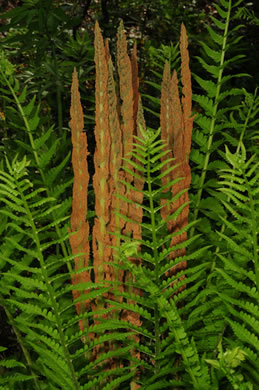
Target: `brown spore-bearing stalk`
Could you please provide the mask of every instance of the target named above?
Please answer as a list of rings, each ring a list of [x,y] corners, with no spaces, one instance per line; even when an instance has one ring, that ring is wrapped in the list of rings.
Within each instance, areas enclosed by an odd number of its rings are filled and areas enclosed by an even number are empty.
[[[93,186],[95,194],[95,209],[96,215],[93,228],[93,264],[94,268],[95,282],[111,280],[110,274],[112,271],[106,263],[111,256],[110,242],[110,238],[107,230],[107,226],[110,220],[110,214],[111,196],[108,182],[110,175],[109,169],[110,165],[110,139],[108,110],[108,75],[107,54],[100,29],[96,21],[95,30],[95,56],[96,72],[95,95],[96,102],[95,121],[95,131],[96,147],[94,155],[94,160],[95,172],[93,178]],[[99,305],[103,306],[99,300]]]
[[[165,183],[175,179],[184,178],[171,186],[172,197],[178,194],[182,191],[190,187],[191,179],[191,172],[189,164],[189,158],[193,123],[192,110],[192,98],[191,75],[189,65],[188,43],[186,29],[182,23],[180,42],[181,65],[182,98],[180,101],[177,74],[175,70],[170,80],[170,72],[168,64],[165,64],[165,68],[162,85],[161,110],[161,132],[163,139],[169,142],[169,147],[172,147],[172,154],[175,159],[173,163],[175,167],[168,176],[167,180],[163,179]],[[176,233],[188,225],[189,204],[188,190],[178,197],[169,207],[165,207],[161,215],[164,219],[175,212],[185,203],[187,203],[184,207],[179,215],[173,220],[168,222],[168,231]],[[187,240],[187,231],[174,236],[170,243],[170,248]],[[173,275],[187,267],[187,261],[181,261],[168,272],[167,276]],[[170,254],[169,259],[176,259],[185,255],[185,247],[174,251]],[[171,131],[170,136],[167,131]]]
[[[137,128],[136,120],[137,118],[139,94],[138,89],[139,80],[138,79],[138,73],[136,53],[136,43],[134,46],[131,58],[129,58],[125,33],[122,21],[118,29],[117,44],[117,66],[119,78],[119,86],[121,103],[121,107],[120,111],[121,115],[122,142],[123,152],[123,156],[130,160],[132,157],[132,150],[133,134],[136,134]],[[120,212],[135,222],[126,221],[122,233],[134,239],[139,238],[139,226],[135,223],[138,219],[138,206],[125,202]],[[128,311],[123,311],[122,318],[133,323],[135,325],[137,325],[140,317]],[[140,185],[139,181],[130,173],[124,170],[124,181],[127,183],[131,183],[134,187]],[[125,186],[125,196],[131,201],[137,201],[138,196],[136,191]],[[124,160],[122,160],[122,167],[128,168],[134,173],[135,171],[134,167]],[[125,276],[125,280],[129,281],[132,277],[129,272]]]
[[[168,148],[173,144],[172,137],[173,139],[172,118],[172,103],[170,87],[169,88],[171,79],[169,63],[166,61],[164,68],[161,89],[161,102],[160,117],[161,135],[161,139],[167,142],[166,143],[164,149],[165,150],[169,149],[169,152],[165,155],[161,157],[161,161],[164,162],[173,156],[172,150]],[[161,205],[163,205],[161,212],[161,217],[165,220],[168,215],[170,215],[170,205],[166,205],[167,201],[166,199],[161,199]],[[172,179],[172,173],[164,176],[161,179],[162,186],[166,186]],[[172,161],[170,161],[161,168],[161,173],[163,173],[172,166]],[[165,193],[169,191],[169,187],[162,191]]]
[[[144,128],[144,120],[142,107],[139,103],[140,96],[138,89],[139,84],[137,60],[137,50],[136,43],[134,43],[133,50],[130,59],[128,55],[126,37],[124,31],[123,23],[121,22],[118,30],[117,51],[117,65],[119,80],[121,106],[120,110],[121,118],[122,140],[123,150],[123,156],[130,160],[136,161],[132,154],[132,142],[139,142],[133,139],[133,135],[141,136],[137,124],[138,118]],[[135,203],[141,204],[143,200],[143,196],[138,191],[125,187],[125,194],[129,200],[133,201],[134,203],[125,202],[120,212],[134,222],[127,221],[124,226],[122,233],[136,240],[141,238],[141,228],[139,224],[142,220],[142,208]],[[120,317],[125,321],[127,321],[136,326],[141,326],[141,322],[139,314],[124,309]],[[124,181],[133,185],[137,189],[143,189],[144,181],[132,175],[128,172],[124,170]],[[137,175],[141,177],[140,173],[130,164],[122,159],[122,166],[127,168]],[[129,271],[123,276],[126,283],[134,282],[133,277]],[[133,288],[129,291],[137,294],[142,294],[139,289]],[[140,358],[140,354],[133,350],[134,357]],[[139,263],[141,259],[136,259],[130,258],[129,260]],[[137,389],[138,385],[132,382],[131,386]],[[139,342],[139,337],[135,336],[135,341]],[[128,303],[134,303],[132,300]]]
[[[116,232],[120,233],[124,225],[124,221],[119,216],[114,213],[115,211],[120,212],[121,208],[124,206],[125,202],[117,197],[116,194],[124,192],[124,185],[120,183],[120,179],[124,178],[124,172],[120,169],[122,162],[122,140],[121,129],[117,107],[118,103],[115,88],[115,84],[113,74],[113,65],[111,60],[109,57],[108,64],[108,90],[109,112],[109,123],[111,140],[110,171],[109,186],[111,193],[111,211],[110,220],[108,228],[110,232]],[[123,271],[119,269],[114,269],[114,279],[119,282],[119,288],[121,292],[123,289]],[[120,238],[111,234],[110,241],[111,239],[111,246],[120,247]],[[118,262],[119,260],[115,253],[113,251],[113,261]],[[122,296],[117,299],[122,303]]]
[[[174,178],[183,177],[183,180],[180,181],[173,186],[172,191],[174,195],[179,193],[181,190],[188,189],[191,183],[191,171],[189,163],[189,157],[191,146],[191,141],[193,125],[192,108],[192,97],[191,74],[189,66],[189,61],[188,42],[186,30],[184,25],[182,22],[181,29],[180,43],[181,63],[181,71],[182,99],[181,97],[182,109],[180,102],[178,88],[177,74],[174,71],[171,84],[171,91],[173,112],[172,116],[176,118],[175,124],[173,121],[173,155],[175,158],[176,165],[179,164],[172,172]],[[177,231],[188,225],[189,205],[189,201],[188,190],[181,195],[173,206],[173,212],[185,203],[187,203],[180,214],[174,222],[173,230]],[[171,247],[187,240],[187,232],[185,232],[172,239]],[[172,258],[183,256],[185,253],[185,247],[172,254]],[[187,264],[185,260],[176,266],[176,270],[180,270],[186,268]],[[174,115],[176,110],[174,110],[175,106],[180,115]]]
[[[89,179],[87,160],[88,151],[87,150],[87,140],[86,135],[83,131],[84,125],[83,112],[80,100],[80,95],[78,87],[78,79],[76,69],[74,69],[72,81],[71,94],[71,106],[70,111],[71,119],[70,124],[72,136],[73,151],[72,152],[72,162],[74,174],[72,210],[71,219],[71,229],[68,231],[76,233],[69,237],[69,240],[73,255],[80,253],[85,253],[82,255],[75,257],[75,270],[79,271],[89,265],[89,224],[86,219],[87,211],[87,195]],[[78,283],[91,282],[90,273],[89,271],[83,271],[72,276],[72,282],[75,287]],[[84,303],[76,303],[77,314],[81,314],[89,305],[89,301],[85,301]],[[73,295],[75,299],[79,297],[80,293],[75,288]],[[82,319],[80,322],[80,328],[83,332],[84,327]]]

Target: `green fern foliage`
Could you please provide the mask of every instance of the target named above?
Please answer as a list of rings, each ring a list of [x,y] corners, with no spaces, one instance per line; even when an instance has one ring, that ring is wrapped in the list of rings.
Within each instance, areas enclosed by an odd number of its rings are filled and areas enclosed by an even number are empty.
[[[239,348],[246,356],[245,363],[240,363],[239,371],[241,376],[245,379],[246,383],[254,383],[258,386],[258,369],[259,363],[258,359],[259,347],[259,322],[258,303],[259,299],[258,286],[259,276],[258,263],[258,194],[259,164],[255,154],[248,156],[245,147],[241,140],[239,152],[231,153],[226,145],[225,157],[229,167],[220,171],[219,191],[225,194],[226,198],[222,201],[228,217],[221,217],[224,228],[217,232],[219,237],[225,244],[219,252],[215,270],[211,276],[212,280],[210,292],[219,298],[225,309],[224,321],[225,327],[223,340],[227,348]],[[235,341],[230,336],[231,332],[235,337]]]
[[[55,133],[54,126],[46,128],[43,119],[40,114],[40,105],[36,103],[36,96],[34,95],[32,99],[28,99],[26,86],[22,89],[18,80],[14,73],[14,67],[5,57],[1,52],[0,83],[5,89],[6,111],[8,120],[11,126],[16,128],[18,132],[14,142],[13,150],[21,154],[26,153],[30,159],[31,173],[35,176],[35,171],[41,173],[34,178],[35,189],[40,193],[43,186],[48,197],[56,198],[56,203],[60,200],[58,208],[53,206],[50,213],[45,213],[44,222],[49,224],[49,228],[54,227],[57,235],[61,240],[56,245],[58,251],[59,245],[65,257],[69,255],[66,243],[61,238],[63,234],[62,229],[67,230],[67,224],[64,229],[64,217],[71,206],[72,198],[62,199],[62,195],[65,191],[72,183],[72,179],[68,177],[65,181],[62,177],[62,172],[66,167],[70,158],[70,152],[58,162],[56,160],[57,149],[60,142]],[[15,157],[6,147],[4,152],[13,158]],[[68,265],[71,271],[70,263]],[[6,134],[6,138],[10,135]]]
[[[234,125],[229,118],[235,109],[235,104],[228,105],[227,100],[231,102],[235,102],[235,97],[243,94],[242,90],[238,88],[231,88],[231,82],[234,78],[246,76],[245,74],[238,74],[223,76],[229,65],[239,61],[243,58],[242,54],[235,56],[231,56],[231,51],[235,45],[242,37],[233,38],[233,32],[240,29],[243,25],[239,25],[231,29],[231,22],[234,16],[235,10],[241,1],[232,2],[232,1],[219,0],[219,2],[214,4],[218,14],[217,17],[211,16],[212,22],[211,26],[207,26],[208,36],[208,40],[200,42],[202,46],[202,56],[196,57],[202,67],[209,76],[208,80],[195,74],[193,76],[199,87],[201,94],[193,94],[193,99],[200,107],[202,112],[196,115],[195,122],[197,127],[193,133],[193,138],[194,144],[191,152],[190,157],[194,164],[192,184],[195,190],[192,196],[193,206],[193,218],[195,221],[200,213],[202,218],[202,223],[195,227],[200,231],[207,232],[206,236],[211,242],[215,242],[216,238],[214,232],[213,226],[218,221],[218,215],[223,215],[224,213],[220,200],[215,199],[215,193],[214,189],[217,184],[217,180],[214,174],[215,169],[227,167],[218,154],[221,146],[225,141],[223,134],[228,134],[230,129],[235,129]],[[191,234],[195,233],[193,228]]]
[[[194,261],[206,248],[185,256],[168,261],[169,254],[180,248],[187,248],[190,240],[162,250],[163,245],[170,242],[173,236],[182,234],[184,230],[190,230],[190,225],[170,234],[162,234],[168,221],[175,219],[181,210],[177,210],[174,214],[157,224],[156,215],[162,207],[159,202],[159,195],[162,190],[161,183],[162,174],[158,175],[160,168],[170,160],[160,162],[161,156],[171,151],[162,152],[163,142],[156,139],[160,133],[160,128],[154,135],[152,131],[140,127],[143,138],[133,136],[138,140],[133,151],[136,161],[133,166],[143,166],[142,171],[147,183],[147,190],[143,192],[146,205],[141,204],[137,205],[143,208],[143,213],[148,222],[141,223],[142,239],[131,242],[127,236],[119,235],[125,242],[121,247],[117,249],[121,263],[112,265],[121,269],[130,271],[134,277],[133,287],[138,291],[142,291],[141,294],[126,291],[121,293],[121,289],[116,288],[114,294],[120,294],[124,297],[123,302],[106,301],[115,309],[127,310],[139,315],[143,325],[135,328],[126,324],[139,335],[141,342],[134,347],[140,354],[139,366],[146,362],[144,374],[137,381],[143,389],[160,388],[163,382],[163,388],[171,388],[169,386],[182,382],[177,380],[180,372],[184,373],[183,383],[194,388],[205,389],[210,380],[206,366],[199,358],[195,342],[186,331],[185,324],[177,307],[183,299],[187,299],[198,290],[202,282],[205,283],[205,279],[207,264],[196,267]],[[186,271],[181,270],[175,275],[167,276],[167,270],[187,259],[189,265]],[[181,357],[184,363],[176,368],[174,364]],[[131,261],[134,257],[141,260],[141,265],[137,265]],[[179,294],[179,288],[184,285],[191,286]],[[167,202],[173,202],[181,195],[177,194]],[[166,187],[173,185],[179,178],[167,183]],[[134,172],[130,168],[129,172],[134,176]],[[186,277],[183,281],[181,278],[184,273]],[[131,160],[125,159],[132,166]],[[133,225],[137,221],[130,220]],[[141,252],[137,249],[141,244]],[[133,306],[129,301],[136,302]],[[168,173],[175,168],[172,166]],[[127,185],[133,190],[132,185]],[[118,193],[119,198],[123,197]],[[198,237],[193,237],[192,241]]]
[[[90,351],[95,347],[114,337],[118,340],[129,337],[128,332],[98,337],[94,340],[83,345],[81,340],[84,336],[88,340],[88,336],[77,329],[79,318],[83,321],[93,316],[89,312],[78,318],[75,312],[75,303],[72,298],[71,274],[66,272],[65,264],[73,260],[75,256],[62,257],[53,256],[51,249],[56,243],[60,243],[60,239],[53,240],[52,236],[45,232],[50,227],[44,225],[45,216],[58,207],[55,203],[55,198],[41,196],[45,189],[35,190],[32,183],[28,178],[30,162],[25,157],[19,162],[17,155],[11,163],[6,157],[7,171],[0,171],[0,185],[1,201],[6,205],[0,212],[8,217],[5,227],[6,235],[5,243],[2,247],[0,252],[1,264],[1,280],[0,285],[1,303],[15,332],[23,354],[20,365],[16,362],[2,360],[2,364],[10,369],[21,366],[21,372],[11,379],[13,383],[24,380],[35,382],[27,385],[28,389],[33,388],[38,389],[45,388],[44,382],[48,384],[48,388],[57,389],[81,389],[80,381],[84,384],[87,378],[80,378],[80,366],[77,362],[79,357]],[[100,284],[90,284],[95,290],[86,294],[90,289],[89,283],[84,283],[75,287],[80,291],[85,291],[80,300],[93,299],[108,290]],[[103,324],[91,328],[88,332],[103,332]],[[8,382],[10,374],[6,373],[1,380],[2,385]],[[84,374],[92,371],[92,364],[84,366]],[[67,234],[62,238],[63,242],[69,238]],[[104,355],[101,359],[105,360],[108,356]]]

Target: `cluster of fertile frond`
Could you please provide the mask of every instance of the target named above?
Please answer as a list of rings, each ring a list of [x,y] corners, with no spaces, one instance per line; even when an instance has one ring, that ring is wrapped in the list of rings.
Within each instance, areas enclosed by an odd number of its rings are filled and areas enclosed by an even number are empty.
[[[162,190],[157,192],[157,198],[164,192],[174,199],[174,203],[161,200],[161,214],[172,237],[170,243],[164,243],[167,248],[174,248],[166,262],[173,267],[173,259],[182,258],[172,269],[168,268],[165,278],[176,286],[176,280],[171,276],[184,269],[187,263],[183,261],[187,239],[187,230],[189,209],[187,192],[191,181],[189,158],[193,119],[191,118],[192,96],[187,36],[184,25],[181,26],[181,36],[180,47],[182,64],[181,68],[182,82],[182,99],[179,95],[176,70],[171,79],[170,70],[166,62],[162,83],[161,108],[161,138],[173,148],[168,154],[166,150],[151,159],[153,164],[161,157],[162,164],[144,174],[143,162],[132,152],[132,139],[138,133],[137,142],[144,137],[152,155],[151,145],[157,153],[160,148],[155,148],[156,143],[149,145],[148,140],[150,130],[146,130],[141,101],[138,90],[138,77],[135,44],[131,58],[127,54],[127,44],[122,22],[118,29],[117,52],[118,88],[119,100],[117,99],[113,73],[113,67],[108,44],[104,43],[98,23],[96,23],[95,32],[96,94],[96,124],[95,128],[96,148],[94,156],[95,172],[93,179],[93,186],[95,193],[95,206],[96,216],[92,233],[93,266],[94,282],[104,281],[109,285],[117,282],[119,295],[112,290],[107,294],[98,296],[95,301],[85,303],[85,310],[104,310],[112,306],[110,302],[123,303],[123,292],[129,294],[126,306],[121,306],[121,312],[106,313],[101,319],[94,313],[94,322],[96,326],[100,321],[118,318],[129,323],[134,327],[140,327],[142,323],[141,314],[129,309],[136,303],[130,296],[141,296],[145,293],[134,285],[136,277],[129,269],[111,267],[112,262],[117,262],[121,259],[111,248],[120,246],[120,239],[125,237],[135,240],[142,239],[143,191],[145,180],[151,173],[159,174],[160,167]],[[71,124],[73,136],[73,166],[75,174],[73,205],[73,211],[71,221],[72,231],[76,234],[70,238],[73,254],[84,249],[86,253],[85,259],[76,259],[76,270],[88,265],[89,253],[89,228],[83,217],[87,214],[87,188],[89,179],[86,162],[87,148],[83,131],[83,116],[79,97],[76,73],[74,73],[72,87]],[[116,349],[116,343],[112,343],[94,351],[98,360],[107,349]],[[84,281],[83,274],[73,281],[76,290],[77,284]],[[84,309],[77,304],[77,314],[81,314]],[[134,357],[140,357],[140,351],[135,350]],[[179,275],[181,281],[185,277],[182,271]],[[120,194],[120,200],[116,199],[116,193]],[[140,341],[139,335],[135,339],[135,342]],[[81,329],[84,330],[84,324],[80,323]],[[133,263],[141,263],[140,258]],[[85,280],[90,280],[90,273]],[[166,225],[162,224],[166,233]],[[129,164],[133,164],[130,170]]]

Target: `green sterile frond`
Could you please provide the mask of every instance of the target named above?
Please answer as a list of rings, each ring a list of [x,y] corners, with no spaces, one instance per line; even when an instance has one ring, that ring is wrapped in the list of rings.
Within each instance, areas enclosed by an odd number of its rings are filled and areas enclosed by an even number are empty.
[[[220,50],[216,51],[218,50],[213,49],[206,44],[205,42],[201,41],[200,42],[200,43],[206,54],[209,57],[216,63],[220,63],[221,55],[221,54]]]
[[[164,266],[161,267],[159,271],[159,275],[160,277],[167,273],[168,271],[174,267],[175,267],[183,261],[187,261],[188,257],[186,256],[182,256],[184,257],[179,257],[169,262]],[[186,276],[194,274],[202,270],[205,271],[209,264],[210,263],[202,263],[202,264],[195,266],[190,267],[184,271],[186,272]],[[178,279],[182,274],[184,275],[185,274],[182,269],[176,273],[172,278],[175,277],[175,279]],[[163,279],[162,286],[167,283],[170,282],[171,277],[164,280]]]
[[[205,154],[200,152],[198,149],[192,149],[190,153],[190,160],[193,161],[196,165],[198,169],[202,169],[203,165],[204,167],[205,159]]]
[[[10,312],[10,318],[18,334],[18,329],[25,333],[24,340],[18,338],[19,342],[25,353],[25,358],[29,368],[31,360],[30,354],[26,352],[25,344],[31,346],[32,353],[38,355],[38,367],[41,367],[41,375],[46,375],[52,387],[59,383],[64,383],[64,388],[71,389],[79,389],[73,366],[69,358],[69,352],[64,341],[65,318],[71,310],[75,310],[72,300],[67,301],[71,291],[57,292],[62,284],[70,280],[70,276],[62,271],[62,265],[71,260],[67,256],[64,262],[52,261],[52,257],[46,254],[57,243],[64,242],[67,238],[67,233],[61,237],[53,239],[53,233],[43,228],[46,224],[50,228],[55,227],[55,222],[50,224],[46,223],[46,216],[60,205],[53,205],[53,198],[49,196],[42,197],[43,188],[34,189],[28,178],[29,165],[25,158],[19,162],[17,158],[10,163],[7,159],[7,169],[14,180],[16,195],[23,207],[14,212],[20,217],[15,219],[10,211],[5,214],[13,221],[5,225],[8,232],[5,240],[11,250],[6,255],[2,248],[0,254],[5,263],[6,270],[2,274],[0,285],[1,294],[5,297],[6,306]],[[12,210],[12,205],[6,203],[6,210]],[[7,186],[10,181],[0,180]],[[14,310],[19,312],[12,318]],[[40,323],[43,327],[32,326]],[[63,215],[59,222],[65,220]],[[19,231],[20,237],[15,233]],[[20,255],[22,262],[18,261]],[[12,254],[16,251],[16,257]]]
[[[204,284],[206,277],[205,273],[208,268],[208,264],[206,268],[203,264],[194,268],[195,272],[191,269],[188,269],[186,272],[182,271],[177,272],[173,277],[170,277],[163,281],[161,287],[161,291],[168,289],[164,294],[168,298],[174,294],[183,286],[187,285],[192,287],[192,291],[188,289],[179,294],[177,298],[180,302],[183,298],[186,298],[188,294],[193,294],[194,288],[198,289],[203,282]],[[195,286],[196,283],[196,288]]]
[[[199,104],[210,118],[213,114],[213,110],[214,104],[213,99],[212,99],[207,96],[202,95],[198,95],[194,94],[193,96],[193,100]],[[210,120],[208,117],[207,119],[207,124],[211,123],[210,122]],[[196,119],[197,122],[200,115],[199,115]],[[195,137],[196,132],[195,130],[194,135]],[[205,140],[205,138],[203,141],[203,145]],[[203,137],[205,137],[204,134]],[[202,134],[204,133],[199,133]]]
[[[50,137],[54,129],[54,125],[52,125],[49,129],[40,136],[39,137],[34,139],[35,146],[35,150],[40,150],[48,140]]]
[[[69,368],[67,362],[62,358],[53,350],[48,349],[41,343],[29,342],[31,346],[40,356],[40,362],[39,362],[42,366],[43,374],[45,370],[48,371],[48,375],[52,383],[52,380],[57,386],[62,378],[62,384],[64,389],[73,389],[73,383],[71,378],[69,374]]]
[[[124,373],[129,371],[128,367],[108,369],[107,372],[103,371],[98,375],[98,379],[90,380],[87,384],[83,386],[83,390],[90,390],[95,387],[102,383],[105,389],[105,390],[112,389],[118,389],[123,387],[117,387],[123,385],[122,383],[128,381],[135,374],[135,370],[134,366],[132,366],[132,370],[130,373],[126,374]],[[117,379],[111,380],[114,376],[117,376]],[[108,379],[110,381],[107,383]],[[95,372],[92,373],[95,375]]]
[[[218,103],[223,100],[227,98],[227,97],[243,95],[243,89],[237,88],[232,88],[230,89],[229,89],[223,92],[221,92],[219,97],[218,98]]]
[[[257,267],[258,259],[258,247],[256,229],[257,229],[258,211],[256,205],[257,200],[258,176],[257,170],[258,164],[253,154],[247,161],[245,145],[241,141],[240,146],[240,152],[232,154],[226,146],[226,157],[228,161],[232,166],[221,171],[220,191],[227,195],[227,200],[222,200],[226,210],[231,214],[234,219],[230,221],[223,220],[225,224],[235,235],[231,238],[222,232],[217,232],[229,245],[235,252],[243,255],[247,260],[253,259],[255,268],[255,272],[258,286],[259,278]],[[240,245],[245,236],[247,239],[246,245]]]
[[[81,377],[84,373],[85,374],[101,363],[110,358],[117,358],[121,357],[126,360],[129,355],[129,353],[132,349],[132,345],[129,345],[129,346],[118,348],[120,349],[110,351],[108,352],[104,352],[93,361],[88,364],[86,364],[84,368],[80,370],[79,374]]]
[[[203,134],[203,132],[196,130],[193,135],[192,140],[199,146],[201,151],[205,152],[204,148],[206,148],[207,143],[207,139],[206,135]]]
[[[14,271],[14,268],[11,269],[13,270],[5,273],[3,273],[3,276],[11,282],[15,282],[15,279],[22,284],[25,288],[29,289],[38,288],[39,290],[46,291],[46,287],[43,282],[37,279],[29,278],[27,278],[18,274],[19,270],[15,269],[15,273],[11,272]]]
[[[50,161],[53,157],[56,152],[56,151],[59,141],[57,138],[53,143],[48,149],[45,153],[41,154],[40,158],[39,159],[39,168],[42,169],[46,168]]]
[[[117,332],[113,332],[113,333],[101,335],[95,338],[93,341],[89,341],[80,348],[77,349],[75,353],[70,354],[71,359],[73,360],[78,359],[86,353],[94,349],[95,349],[95,347],[99,345],[100,346],[104,345],[105,342],[118,340],[119,341],[125,341],[126,343],[130,343],[130,336],[134,335],[134,332],[129,332],[123,333]],[[81,334],[85,333],[87,335],[91,331],[85,331]]]
[[[259,299],[259,294],[255,287],[250,287],[243,283],[244,282],[239,282],[235,281],[235,279],[230,276],[224,271],[221,269],[216,269],[217,272],[220,273],[227,283],[234,289],[239,292],[241,292],[245,293],[251,298],[257,300]]]
[[[34,95],[30,102],[26,105],[23,108],[23,109],[25,116],[29,116],[34,108],[35,104],[36,95]]]
[[[208,164],[208,170],[212,170],[215,171],[217,169],[223,169],[227,168],[227,164],[224,161],[220,160],[216,160],[211,162]]]
[[[204,69],[209,73],[216,79],[218,78],[220,69],[219,68],[218,66],[214,65],[210,65],[206,63],[204,59],[199,56],[196,56],[196,57]]]
[[[184,328],[184,326],[181,319],[176,306],[173,300],[169,301],[162,297],[158,297],[157,301],[162,315],[166,317],[169,325],[169,328],[172,332],[175,338],[175,351],[183,357],[183,362],[185,367],[188,372],[192,375],[194,383],[198,383],[203,380],[199,358],[196,348],[195,344],[189,340]]]
[[[47,225],[43,226],[42,227],[38,229],[38,232],[46,231],[53,227],[57,226],[55,225],[60,225],[61,223],[62,222],[67,221],[69,218],[69,216],[64,216],[66,217],[61,217],[56,219],[56,220],[52,222]],[[60,212],[60,208],[62,208],[62,204],[58,210],[58,212]]]
[[[113,330],[124,329],[132,333],[129,333],[129,335],[134,333],[135,334],[143,336],[147,339],[150,340],[154,340],[154,335],[142,326],[137,326],[132,324],[131,322],[122,320],[116,320],[111,319],[109,322],[108,326],[106,329],[106,325],[105,321],[102,325],[99,325],[99,324],[89,328],[89,332],[93,330],[100,333],[104,330],[108,329]],[[116,308],[120,308],[121,309],[123,307],[115,306],[115,310]],[[114,310],[113,304],[110,305],[113,307]]]
[[[211,122],[211,118],[209,117],[209,113],[207,114],[206,112],[206,115],[202,114],[198,114],[196,118],[195,119],[195,123],[197,123],[200,127],[202,130],[204,134],[209,134]],[[195,94],[194,96],[194,101],[195,99]]]
[[[59,184],[51,188],[49,192],[50,192],[51,196],[55,197],[57,200],[63,192],[64,192],[67,187],[71,186],[72,182],[73,184],[73,179],[68,179],[68,180],[61,184]],[[67,202],[73,203],[72,202],[71,198],[68,198],[64,200],[63,203],[67,204]]]
[[[214,43],[218,46],[219,45],[220,47],[223,43],[223,39],[224,39],[223,35],[220,34],[215,32],[212,27],[211,27],[208,25],[206,25],[206,27],[211,38]],[[225,16],[227,16],[226,14]]]
[[[132,377],[136,375],[135,373],[134,366],[132,366],[131,370],[132,371],[127,374],[123,375],[121,375],[117,378],[113,380],[111,380],[111,382],[107,384],[103,387],[103,390],[113,390],[114,388],[118,388],[122,383],[127,381],[132,378]]]
[[[132,312],[142,315],[140,316],[148,320],[151,320],[152,317],[150,313],[142,307],[137,305],[135,302],[134,304],[120,303],[115,301],[105,300],[109,303],[115,308],[121,309],[128,310],[131,312]],[[144,280],[143,278],[142,282]]]
[[[55,181],[60,173],[62,172],[70,159],[70,153],[68,153],[62,161],[56,166],[47,171],[46,175],[46,179],[49,184],[49,186],[52,186]]]
[[[131,300],[138,303],[144,307],[148,309],[152,309],[153,308],[153,304],[152,299],[150,299],[147,297],[143,297],[139,295],[130,292],[126,292],[114,290],[113,292],[114,296],[120,296],[128,300]]]
[[[31,267],[23,263],[16,261],[18,260],[13,260],[8,257],[4,256],[1,253],[0,255],[0,259],[14,266],[17,271],[25,271],[29,273],[35,274],[39,274],[40,272],[41,271],[36,268]],[[8,275],[8,273],[5,274]]]
[[[259,320],[259,308],[257,304],[252,302],[247,301],[242,299],[237,299],[230,296],[221,292],[220,295],[224,301],[231,304],[231,306],[236,307],[238,307],[238,309],[241,313],[242,310],[246,310],[250,315],[254,316],[255,320]]]
[[[206,80],[197,75],[193,75],[194,79],[197,81],[200,86],[207,94],[209,98],[215,98],[217,89],[217,85],[212,81],[210,80]]]
[[[198,75],[193,75],[194,79],[199,85],[204,92],[204,96],[193,94],[193,99],[200,107],[194,121],[198,126],[197,132],[194,130],[193,134],[194,146],[191,151],[190,156],[190,160],[194,163],[193,172],[193,186],[197,191],[197,195],[193,194],[191,206],[194,211],[194,220],[198,217],[200,212],[203,214],[203,220],[207,220],[210,226],[207,236],[211,243],[216,243],[212,233],[208,233],[213,230],[213,223],[217,223],[218,213],[223,216],[223,210],[221,205],[217,202],[217,212],[213,211],[212,207],[207,208],[208,200],[207,193],[212,191],[212,197],[214,197],[214,189],[219,186],[216,179],[215,170],[216,166],[226,169],[226,164],[223,157],[220,161],[222,150],[222,145],[226,139],[234,145],[238,146],[234,132],[237,128],[240,133],[247,124],[245,115],[240,122],[234,117],[239,113],[241,105],[240,104],[244,91],[239,88],[232,88],[231,80],[235,77],[243,77],[247,75],[243,74],[231,74],[225,75],[226,69],[233,68],[233,64],[240,63],[243,59],[242,55],[231,55],[236,43],[232,36],[236,37],[235,32],[237,30],[231,28],[232,14],[232,9],[234,6],[231,1],[220,2],[215,5],[217,13],[211,17],[211,24],[206,26],[208,32],[205,41],[201,42],[202,50],[200,55],[196,57],[203,68],[207,73],[209,77],[201,77]],[[196,229],[201,230],[202,228],[197,225]],[[240,29],[241,25],[234,27]],[[192,228],[191,235],[195,232]],[[203,229],[204,233],[207,229]]]
[[[197,222],[193,222],[193,223],[184,227],[180,230],[167,235],[165,238],[159,240],[158,243],[159,244],[158,246],[160,247],[165,244],[169,242],[167,241],[170,241],[170,238],[173,238],[181,235],[181,233],[185,233],[190,227],[190,225],[192,226]],[[194,236],[196,237],[192,237],[189,239],[184,241],[184,242],[177,244],[176,245],[171,248],[173,248],[172,251],[175,250],[183,248],[185,248],[196,240],[198,236]],[[171,220],[171,218],[168,219]]]
[[[246,328],[242,323],[242,325],[239,323],[235,321],[229,320],[231,319],[226,318],[226,320],[230,325],[234,332],[238,338],[240,340],[246,344],[250,344],[257,352],[258,354],[259,350],[259,340],[258,336],[257,336]]]
[[[238,277],[242,276],[248,278],[246,279],[250,279],[251,282],[255,283],[255,275],[253,271],[251,270],[248,271],[236,263],[230,258],[228,258],[222,254],[219,253],[218,255],[222,261],[225,265],[227,270],[233,270],[236,275],[236,277]]]
[[[254,334],[258,336],[257,337],[259,336],[259,320],[256,319],[254,315],[251,315],[243,311],[236,310],[232,307],[233,306],[228,304],[227,307],[230,313],[242,322],[243,326],[250,327]]]
[[[13,299],[8,299],[7,301],[22,310],[26,313],[30,315],[39,315],[51,322],[53,323],[55,322],[55,318],[52,313],[50,309],[46,309],[46,308],[43,309],[39,307],[39,306],[35,304],[35,305],[28,303],[23,303]],[[48,304],[51,302],[47,301],[46,300],[46,304]],[[18,296],[19,298],[19,294],[18,292]]]

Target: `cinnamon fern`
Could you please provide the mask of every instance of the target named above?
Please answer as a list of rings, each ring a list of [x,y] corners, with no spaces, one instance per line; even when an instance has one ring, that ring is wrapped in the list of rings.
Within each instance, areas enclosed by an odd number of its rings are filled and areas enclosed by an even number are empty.
[[[195,73],[191,79],[187,32],[182,23],[179,45],[167,50],[164,46],[157,54],[157,74],[162,84],[148,83],[161,92],[161,98],[153,97],[153,108],[143,108],[139,85],[136,42],[129,54],[123,23],[119,25],[117,37],[117,52],[114,57],[96,21],[94,42],[96,73],[95,96],[95,129],[85,128],[77,69],[72,74],[70,119],[73,179],[63,174],[71,155],[55,158],[61,140],[55,135],[54,127],[45,127],[36,98],[28,100],[26,88],[22,89],[15,76],[14,67],[0,54],[0,82],[6,105],[7,123],[19,129],[15,141],[16,153],[7,149],[0,155],[0,303],[17,346],[17,356],[13,356],[6,346],[0,346],[0,390],[129,390],[182,389],[209,390],[231,389],[251,390],[259,387],[258,237],[258,96],[230,85],[231,78],[245,75],[225,74],[228,65],[240,61],[241,55],[232,58],[231,49],[239,39],[232,40],[232,20],[241,1],[219,0],[215,5],[217,13],[208,29],[208,40],[201,42],[202,50],[197,59],[208,75],[208,80]],[[93,188],[96,202],[89,202],[90,187],[88,137],[92,129],[95,137]],[[151,111],[160,119],[160,126],[156,131],[148,126]],[[65,190],[73,183],[72,197],[64,197]],[[193,101],[200,106],[199,114],[193,115]],[[160,62],[165,56],[169,60],[162,66]]]

